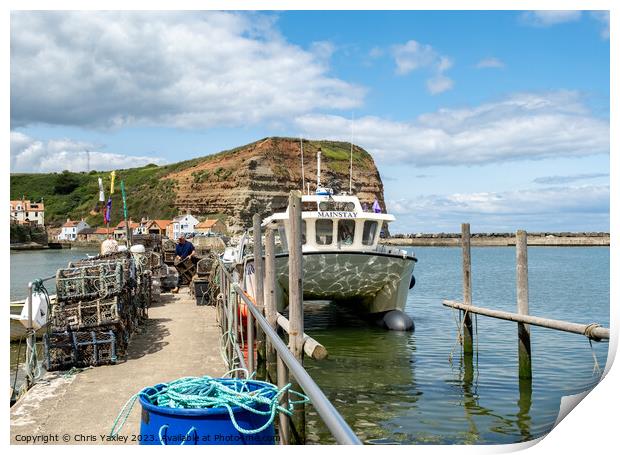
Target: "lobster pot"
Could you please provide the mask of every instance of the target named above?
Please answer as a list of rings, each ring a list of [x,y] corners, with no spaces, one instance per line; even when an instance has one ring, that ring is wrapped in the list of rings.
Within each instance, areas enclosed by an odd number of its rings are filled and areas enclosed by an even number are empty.
[[[164,251],[163,254],[163,262],[167,264],[173,264],[175,259],[175,257],[176,255],[174,251]]]
[[[151,252],[150,255],[150,267],[154,274],[161,266],[162,264],[162,258],[161,254],[155,252]]]
[[[115,363],[117,359],[117,339],[113,330],[99,330],[88,331],[68,331],[60,333],[53,333],[44,335],[44,362],[48,371],[68,369],[75,367],[97,366],[105,364]]]
[[[213,271],[214,267],[214,262],[215,258],[212,256],[208,256],[198,261],[196,268],[196,273],[199,277],[203,277],[209,275]]]
[[[159,279],[154,279],[152,280],[151,289],[151,301],[154,302],[159,302],[161,297],[161,283]]]
[[[166,273],[161,279],[161,283],[162,289],[171,289],[177,287],[179,277],[176,268],[172,267],[166,266]]]
[[[176,248],[176,244],[173,240],[169,239],[164,239],[162,242],[162,250],[165,252],[170,252],[174,253]]]
[[[119,308],[119,296],[111,299],[100,299],[92,301],[80,301],[72,303],[59,302],[52,306],[49,322],[53,331],[76,330],[86,328],[90,328],[108,324],[116,323],[120,321]]]
[[[130,258],[130,253],[127,251],[121,251],[117,252],[111,253],[104,255],[96,255],[98,256],[82,259],[69,263],[69,267],[78,267],[90,265],[99,263],[103,262],[105,263],[118,261],[122,262]]]
[[[275,434],[273,421],[260,432],[249,434],[240,431],[234,426],[227,408],[223,407],[196,409],[185,409],[164,407],[152,404],[148,398],[161,390],[161,385],[142,390],[139,400],[142,407],[140,434],[140,445],[149,445],[271,445],[275,444]],[[262,428],[268,421],[270,415],[261,415],[238,406],[231,406],[231,411],[239,427],[250,431]],[[261,390],[266,384],[259,381],[246,381],[248,389],[252,392]],[[268,414],[269,408],[268,404],[260,404],[255,409]],[[275,396],[275,389],[269,398]],[[227,382],[226,378],[220,381]]]
[[[121,261],[112,261],[108,262],[100,262],[89,265],[57,270],[56,279],[57,301],[72,301],[100,299],[117,295],[121,292],[129,277],[130,268],[128,263],[124,265]]]
[[[213,305],[216,303],[211,300],[211,287],[209,279],[195,277],[192,282],[193,291],[196,301],[197,305]]]

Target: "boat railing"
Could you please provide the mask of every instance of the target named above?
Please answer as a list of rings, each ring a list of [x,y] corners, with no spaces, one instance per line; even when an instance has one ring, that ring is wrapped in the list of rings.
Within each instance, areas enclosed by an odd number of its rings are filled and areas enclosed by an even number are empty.
[[[32,305],[34,284],[38,282],[42,283],[57,278],[53,275],[38,280],[30,281],[27,286],[27,297],[26,301],[27,311],[26,338],[26,351],[25,374],[25,387],[28,389],[33,386],[37,378],[36,372],[38,368],[38,363],[36,349],[36,332],[33,326],[33,318]]]

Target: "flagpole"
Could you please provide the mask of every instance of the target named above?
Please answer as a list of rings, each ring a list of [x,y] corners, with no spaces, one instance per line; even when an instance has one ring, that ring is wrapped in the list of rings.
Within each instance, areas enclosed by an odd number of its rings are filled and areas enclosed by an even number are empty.
[[[130,237],[130,229],[129,225],[127,207],[126,198],[126,194],[125,189],[124,180],[121,180],[121,189],[123,205],[124,218],[125,222],[126,232],[126,238],[127,246],[128,250],[131,246]]]

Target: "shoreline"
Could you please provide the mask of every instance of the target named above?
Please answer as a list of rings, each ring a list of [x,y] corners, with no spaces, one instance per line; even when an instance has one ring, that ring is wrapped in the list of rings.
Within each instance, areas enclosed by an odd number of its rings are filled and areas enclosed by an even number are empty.
[[[527,233],[527,246],[566,247],[570,246],[581,247],[610,247],[610,233]],[[461,247],[461,234],[439,234],[421,234],[399,235],[385,239],[381,239],[379,243],[385,245],[418,246]],[[478,234],[471,234],[471,245],[478,247],[495,247],[499,246],[512,247],[516,245],[516,238],[514,234]]]

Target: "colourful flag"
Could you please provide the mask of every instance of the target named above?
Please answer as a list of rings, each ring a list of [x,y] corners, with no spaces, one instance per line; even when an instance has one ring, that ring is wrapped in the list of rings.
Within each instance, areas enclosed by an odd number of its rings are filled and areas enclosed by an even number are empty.
[[[111,220],[111,211],[112,201],[111,196],[108,200],[104,210],[104,222],[107,224],[109,224]]]
[[[122,179],[121,182],[121,186],[122,198],[124,214],[124,219],[127,220],[127,214],[128,216],[127,209],[127,205],[125,189],[124,181]]]
[[[372,206],[374,212],[377,213],[381,213],[381,208],[377,199],[375,198],[374,202]]]
[[[111,175],[111,181],[110,194],[113,194],[114,192],[115,173],[115,172],[116,171],[112,171],[110,175]]]
[[[99,202],[103,203],[105,200],[104,192],[103,183],[101,178],[98,178],[99,192]]]

